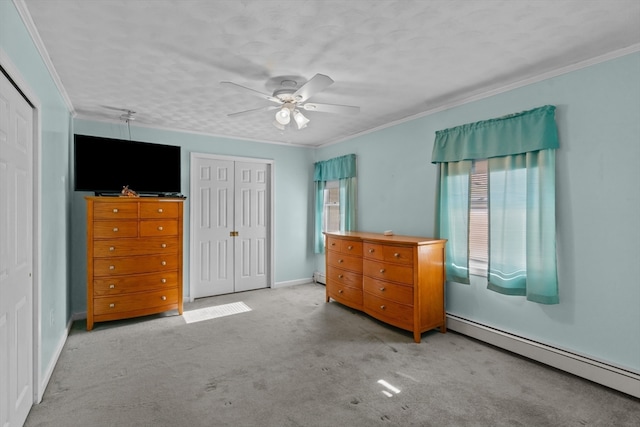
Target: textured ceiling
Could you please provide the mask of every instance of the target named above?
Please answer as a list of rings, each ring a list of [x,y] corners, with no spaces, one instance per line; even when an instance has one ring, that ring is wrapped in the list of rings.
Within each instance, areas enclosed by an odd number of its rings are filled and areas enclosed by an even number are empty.
[[[121,113],[113,108],[136,110],[135,125],[181,130],[235,138],[315,146],[334,142],[447,105],[616,51],[636,47],[640,42],[640,0],[483,0],[311,1],[241,0],[221,1],[171,0],[23,0],[78,118],[118,121]],[[227,114],[276,104],[245,91],[219,84],[227,80],[270,95],[285,75],[302,85],[317,73],[328,75],[336,82],[310,98],[313,102],[360,106],[360,114],[347,116],[318,112],[303,112],[311,121],[307,128],[278,130],[273,125],[274,111],[261,111],[234,118]]]

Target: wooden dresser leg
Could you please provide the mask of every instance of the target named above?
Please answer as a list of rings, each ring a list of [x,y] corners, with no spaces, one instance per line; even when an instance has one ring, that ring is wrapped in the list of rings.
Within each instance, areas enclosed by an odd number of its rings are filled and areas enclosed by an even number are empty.
[[[414,339],[415,343],[420,343],[421,341],[421,335],[420,331],[416,330],[413,335],[414,335]]]

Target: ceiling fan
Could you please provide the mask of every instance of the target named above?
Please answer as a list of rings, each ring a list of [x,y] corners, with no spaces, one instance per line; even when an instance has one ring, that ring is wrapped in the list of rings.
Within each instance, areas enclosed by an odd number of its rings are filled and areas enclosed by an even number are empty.
[[[222,85],[231,86],[244,90],[254,95],[277,104],[239,112],[228,114],[229,118],[262,111],[277,110],[273,124],[277,129],[284,130],[293,118],[299,130],[305,128],[310,121],[300,110],[342,114],[355,114],[361,111],[359,107],[353,106],[307,102],[310,97],[335,83],[330,77],[322,74],[317,74],[299,88],[297,81],[285,78],[281,81],[280,86],[271,95],[231,82],[225,81],[221,82]]]

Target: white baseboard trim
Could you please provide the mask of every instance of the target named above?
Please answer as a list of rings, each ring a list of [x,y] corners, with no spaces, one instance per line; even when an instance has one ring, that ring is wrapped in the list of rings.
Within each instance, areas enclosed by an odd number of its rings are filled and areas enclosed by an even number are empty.
[[[303,278],[305,279],[300,279],[289,281],[277,282],[273,285],[272,286],[273,289],[298,285],[305,284],[313,282],[313,278]]]
[[[640,398],[640,375],[633,372],[610,365],[563,350],[546,345],[447,313],[447,329],[457,332],[556,368],[635,397]]]
[[[70,319],[67,324],[65,333],[61,337],[56,348],[53,356],[49,362],[47,368],[40,379],[37,392],[35,404],[39,404],[41,402],[52,375],[63,349],[71,330],[73,319]]]

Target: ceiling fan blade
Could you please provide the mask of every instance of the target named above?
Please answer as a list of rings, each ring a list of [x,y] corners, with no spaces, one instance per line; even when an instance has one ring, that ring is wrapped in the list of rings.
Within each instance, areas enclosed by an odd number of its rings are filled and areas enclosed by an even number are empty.
[[[331,104],[312,103],[308,103],[301,105],[297,106],[308,111],[314,111],[331,113],[344,114],[356,114],[360,112],[360,107],[343,105]]]
[[[321,74],[317,74],[301,87],[292,95],[294,99],[298,102],[304,102],[314,94],[319,92],[325,89],[329,86],[335,82],[329,77],[325,75]]]
[[[274,110],[280,108],[279,106],[265,106],[263,107],[257,108],[243,111],[229,114],[226,116],[230,117],[234,117],[255,113],[261,111],[265,111]]]
[[[239,88],[252,94],[260,97],[267,100],[281,104],[283,104],[281,100],[268,94],[260,92],[256,90],[231,82],[225,81],[222,82],[220,82],[221,85],[232,86]]]

